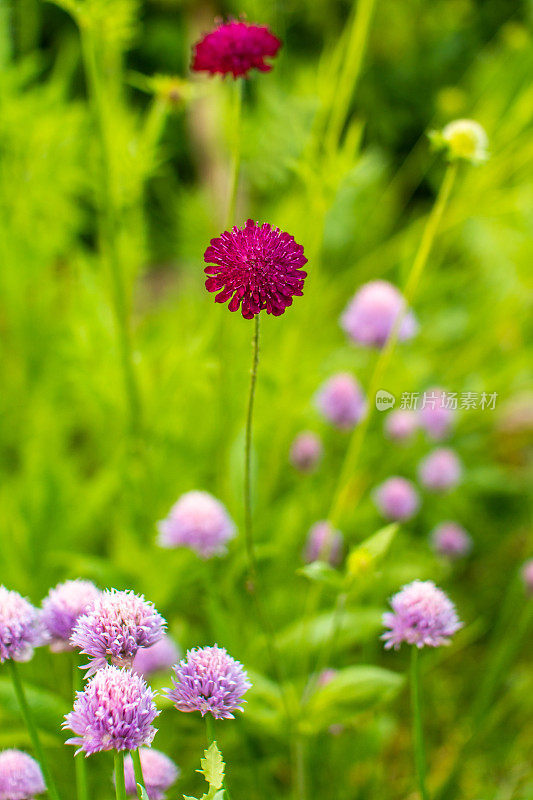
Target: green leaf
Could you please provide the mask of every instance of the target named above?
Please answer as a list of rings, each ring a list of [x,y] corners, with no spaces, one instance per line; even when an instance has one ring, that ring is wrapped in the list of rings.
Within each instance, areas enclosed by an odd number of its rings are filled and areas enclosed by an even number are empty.
[[[299,620],[281,631],[278,637],[278,647],[284,651],[315,651],[330,641],[332,630],[336,629],[335,646],[338,651],[366,642],[376,637],[382,626],[382,616],[383,610],[379,608],[358,608],[342,613],[341,619],[337,621],[334,612],[326,612],[318,615],[309,620]]]
[[[139,783],[137,783],[137,788],[142,800],[149,800],[148,795],[144,787]]]
[[[201,771],[210,787],[219,790],[223,786],[225,766],[223,759],[216,742],[212,742],[208,749],[204,751],[204,758],[201,759]]]
[[[347,571],[349,576],[353,578],[358,577],[366,572],[386,555],[399,528],[398,523],[393,523],[379,530],[374,534],[365,540],[351,551],[347,559]]]
[[[321,583],[336,589],[341,590],[344,584],[344,577],[335,569],[325,562],[321,561],[314,561],[297,570],[297,574],[302,575],[314,582]]]
[[[45,690],[25,684],[25,691],[29,705],[38,728],[52,735],[57,739],[61,739],[60,728],[64,715],[68,712],[69,708],[65,700],[57,695]],[[2,711],[2,717],[8,717],[13,720],[21,721],[21,714],[10,678],[0,678],[0,707]]]

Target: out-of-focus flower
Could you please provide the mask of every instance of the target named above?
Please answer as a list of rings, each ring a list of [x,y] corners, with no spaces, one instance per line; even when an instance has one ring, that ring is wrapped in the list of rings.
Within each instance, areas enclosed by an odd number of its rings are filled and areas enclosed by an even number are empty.
[[[527,592],[533,595],[533,558],[528,560],[523,564],[521,572],[523,582]]]
[[[404,341],[413,337],[417,331],[417,322],[412,312],[405,309],[405,301],[398,289],[389,282],[381,280],[376,280],[363,285],[356,293],[341,316],[341,326],[352,340],[360,345],[382,348],[389,337],[399,316],[402,315],[398,336],[399,341]]]
[[[243,697],[251,685],[241,663],[229,656],[225,649],[215,646],[190,650],[174,669],[175,675],[172,679],[174,688],[166,690],[166,694],[180,711],[189,712],[200,711],[203,717],[207,712],[217,719],[232,719],[236,710],[242,711]]]
[[[323,448],[321,439],[318,435],[310,431],[303,431],[295,437],[290,450],[290,460],[293,466],[298,470],[302,472],[312,472],[318,466],[323,454]]]
[[[461,479],[462,473],[462,468],[461,463],[455,452],[448,448],[438,448],[432,452],[422,460],[419,466],[419,478],[423,486],[427,489],[434,492],[445,492],[457,486]]]
[[[231,75],[235,78],[246,76],[252,68],[264,72],[271,70],[272,66],[264,60],[276,56],[282,42],[265,26],[251,24],[241,21],[234,20],[221,24],[195,44],[192,65],[193,71],[203,71],[213,74]]]
[[[166,790],[179,778],[180,770],[170,758],[163,753],[152,748],[143,748],[139,752],[144,781],[149,800],[163,800]],[[124,761],[125,787],[127,796],[137,796],[137,784],[135,778],[133,762],[131,755],[127,755]]]
[[[338,373],[327,380],[319,389],[315,397],[316,406],[326,420],[340,429],[347,430],[355,426],[362,418],[366,409],[366,401],[360,385],[353,376],[348,373]]]
[[[163,638],[149,648],[140,648],[134,658],[132,668],[134,672],[141,675],[146,679],[154,673],[169,669],[179,661],[181,654],[179,649],[175,643],[168,635],[164,635]]]
[[[113,589],[102,592],[93,603],[89,612],[79,618],[70,640],[71,644],[90,657],[88,676],[106,666],[108,658],[114,666],[131,668],[135,656],[139,649],[144,647],[148,648],[160,640],[164,634],[166,623],[151,602],[145,600],[144,596],[135,594],[131,591],[118,591]]]
[[[420,503],[418,494],[412,482],[400,476],[393,476],[386,480],[374,491],[373,498],[376,506],[381,514],[386,518],[392,520],[406,520],[411,518],[418,510]]]
[[[224,555],[227,551],[227,544],[235,535],[236,529],[223,504],[206,491],[192,491],[182,495],[172,508],[167,518],[158,523],[159,537],[158,542],[160,546],[169,548],[180,547],[186,547],[197,553],[203,559]]]
[[[465,160],[477,165],[487,160],[488,156],[488,137],[483,127],[474,120],[466,119],[459,119],[449,123],[440,131],[430,131],[429,136],[434,148],[445,150],[450,161]]]
[[[73,646],[69,641],[78,618],[87,612],[93,603],[100,594],[100,590],[90,581],[76,579],[59,584],[49,592],[42,604],[42,622],[50,638],[51,649],[56,652],[72,650]]]
[[[419,421],[421,426],[432,440],[439,441],[447,437],[454,422],[456,413],[452,408],[447,407],[446,400],[446,394],[441,388],[432,388],[425,392],[426,400],[424,405],[419,412]]]
[[[319,560],[329,562],[333,567],[340,563],[342,557],[343,541],[343,537],[342,533],[334,528],[327,520],[314,523],[309,532],[305,552],[305,561],[309,563]]]
[[[66,715],[62,728],[72,730],[76,735],[65,742],[79,747],[77,753],[82,751],[89,755],[100,751],[119,750],[132,750],[151,744],[157,730],[152,724],[159,712],[154,704],[154,693],[146,684],[142,677],[128,670],[108,665],[97,672],[87,683],[83,691],[76,694],[73,711]]]
[[[449,644],[451,636],[462,627],[454,605],[444,592],[431,581],[421,581],[417,580],[402,588],[391,600],[392,612],[386,612],[383,617],[383,625],[389,629],[382,636],[387,649],[393,647],[397,650],[403,642],[421,648],[425,646],[436,647]]]
[[[398,409],[389,413],[385,419],[385,432],[387,437],[395,441],[402,442],[412,438],[418,427],[418,416],[415,411],[406,409]]]
[[[37,761],[26,753],[15,749],[10,749],[0,752],[0,800],[33,800],[34,796],[43,793],[46,789],[41,769]]]
[[[307,262],[303,247],[295,242],[294,237],[267,223],[259,225],[249,218],[243,228],[233,227],[231,231],[224,231],[220,237],[212,239],[204,254],[204,262],[210,265],[204,270],[208,277],[205,284],[207,291],[218,292],[215,299],[219,303],[229,302],[229,310],[233,312],[241,308],[242,317],[250,320],[262,310],[279,317],[293,301],[293,296],[302,296],[304,281],[307,273],[301,269]]]
[[[9,659],[17,661],[28,661],[32,657],[34,648],[44,643],[45,635],[40,618],[40,612],[18,593],[0,585],[0,664]]]
[[[462,526],[454,522],[444,522],[437,526],[431,533],[431,543],[434,550],[437,554],[448,558],[452,560],[459,558],[468,554],[472,547],[472,539]]]

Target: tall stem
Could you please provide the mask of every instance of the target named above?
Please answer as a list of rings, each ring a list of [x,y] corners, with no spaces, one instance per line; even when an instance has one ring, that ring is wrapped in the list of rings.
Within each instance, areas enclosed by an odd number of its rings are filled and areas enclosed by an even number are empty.
[[[252,343],[252,362],[246,420],[244,469],[244,485],[245,537],[249,568],[249,576],[253,587],[257,579],[257,562],[253,537],[252,485],[251,472],[252,435],[253,423],[253,415],[259,358],[259,342],[260,330],[259,313],[254,316],[254,331]]]
[[[116,800],[126,800],[124,765],[124,751],[114,751],[115,782]]]
[[[421,800],[428,800],[429,798],[426,787],[426,764],[422,720],[419,663],[419,648],[413,645],[411,649],[411,688],[413,723],[413,735],[415,767],[417,776]]]
[[[241,141],[242,113],[243,79],[236,79],[234,89],[234,105],[232,113],[232,156],[226,224],[226,230],[235,224],[236,209],[238,193],[241,159]]]
[[[28,731],[37,760],[39,761],[47,789],[50,796],[51,800],[59,800],[59,795],[49,769],[40,740],[36,725],[33,719],[27,700],[23,685],[16,662],[11,659],[6,662],[10,671],[15,693]]]
[[[146,787],[144,779],[139,749],[135,749],[137,750],[131,751],[135,780],[137,791],[138,800],[142,800],[143,795],[139,787],[143,787],[142,788],[146,794]]]
[[[456,178],[458,166],[457,161],[448,165],[433,207],[426,222],[422,236],[404,291],[404,312],[397,315],[393,329],[377,359],[370,379],[367,394],[367,409],[364,417],[352,434],[337,484],[328,518],[332,525],[337,525],[351,489],[351,483],[370,421],[374,412],[375,405],[374,401],[375,395],[380,386],[397,342],[403,318],[415,296],[421,276],[425,267]]]
[[[87,766],[85,757],[83,753],[76,753],[74,757],[77,796],[78,800],[88,800],[88,789]],[[79,665],[79,659],[77,653],[73,653],[73,693],[83,690],[83,674]]]
[[[209,712],[204,717],[206,725],[206,730],[208,746],[212,744],[216,739],[215,733],[214,720],[213,716]]]

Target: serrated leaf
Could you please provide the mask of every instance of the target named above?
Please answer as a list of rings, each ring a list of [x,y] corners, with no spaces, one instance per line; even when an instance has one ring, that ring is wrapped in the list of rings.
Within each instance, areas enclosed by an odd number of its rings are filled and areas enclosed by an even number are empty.
[[[210,787],[218,791],[222,787],[224,778],[225,766],[223,759],[216,742],[212,742],[208,749],[204,751],[204,758],[201,759],[201,771]]]

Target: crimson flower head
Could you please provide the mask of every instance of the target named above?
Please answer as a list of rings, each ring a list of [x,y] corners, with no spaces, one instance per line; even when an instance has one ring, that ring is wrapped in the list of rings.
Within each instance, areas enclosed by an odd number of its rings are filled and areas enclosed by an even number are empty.
[[[232,74],[234,78],[246,77],[249,71],[254,68],[264,72],[271,70],[271,65],[265,62],[265,57],[275,57],[281,45],[281,41],[265,26],[251,24],[241,21],[232,20],[221,24],[212,31],[204,36],[194,47],[192,67],[193,71],[205,71],[212,75],[218,73],[225,75]]]
[[[218,292],[215,302],[224,303],[229,300],[229,310],[233,312],[240,308],[244,318],[251,319],[261,311],[280,316],[291,303],[293,296],[302,296],[306,272],[301,269],[307,262],[302,246],[296,243],[293,236],[267,224],[258,225],[249,218],[243,228],[233,227],[231,232],[226,231],[212,240],[204,255],[204,261],[209,265],[204,271],[210,276],[206,281],[206,289],[211,292]]]

